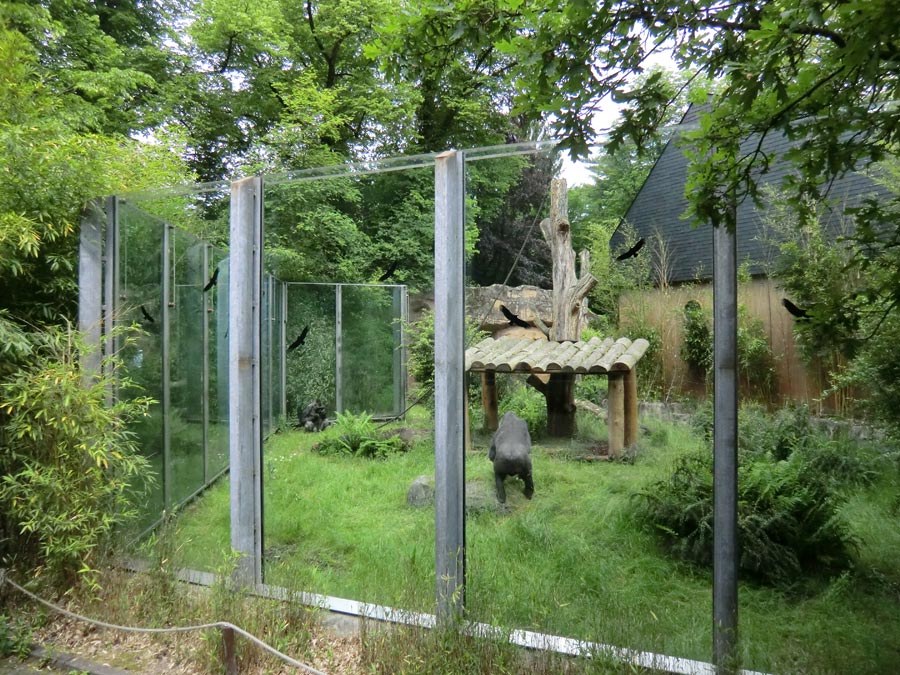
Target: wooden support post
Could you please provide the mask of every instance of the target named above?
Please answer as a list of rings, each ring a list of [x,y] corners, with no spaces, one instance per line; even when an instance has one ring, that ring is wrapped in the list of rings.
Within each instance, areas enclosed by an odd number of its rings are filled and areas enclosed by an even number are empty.
[[[238,670],[235,647],[235,634],[233,629],[227,627],[222,629],[223,651],[223,659],[225,667],[225,671],[226,675],[238,675]]]
[[[624,398],[624,372],[610,372],[608,376],[608,429],[609,455],[611,459],[620,457],[624,445],[625,427],[624,417],[625,413]]]
[[[471,452],[472,448],[471,443],[471,432],[470,407],[468,397],[468,391],[466,390],[464,406],[464,425],[465,429],[464,442],[464,452],[467,453]]]
[[[638,402],[636,369],[632,368],[624,375],[624,443],[625,447],[630,447],[637,442],[639,429],[638,422]]]
[[[487,370],[482,373],[482,401],[484,424],[484,429],[491,432],[496,431],[499,425],[498,418],[498,401],[496,385],[496,375],[494,370]]]

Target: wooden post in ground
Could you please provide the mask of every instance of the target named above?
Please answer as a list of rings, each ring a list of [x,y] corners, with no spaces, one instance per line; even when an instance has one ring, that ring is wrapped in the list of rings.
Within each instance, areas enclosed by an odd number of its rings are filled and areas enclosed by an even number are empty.
[[[471,433],[470,410],[468,396],[468,392],[466,390],[464,408],[464,425],[465,429],[464,442],[464,453],[468,453],[472,451],[471,440]]]
[[[629,447],[635,444],[638,439],[638,402],[636,369],[633,367],[624,375],[624,443],[625,447]]]
[[[229,627],[222,628],[223,650],[223,657],[226,675],[238,675],[238,667],[236,658],[235,643],[235,633],[233,629]]]
[[[499,425],[498,416],[498,401],[496,383],[495,371],[491,370],[482,371],[482,401],[484,424],[484,429],[491,432],[496,431]]]
[[[613,459],[618,458],[621,454],[624,444],[625,431],[624,378],[624,372],[610,372],[608,376],[608,431],[609,457]]]

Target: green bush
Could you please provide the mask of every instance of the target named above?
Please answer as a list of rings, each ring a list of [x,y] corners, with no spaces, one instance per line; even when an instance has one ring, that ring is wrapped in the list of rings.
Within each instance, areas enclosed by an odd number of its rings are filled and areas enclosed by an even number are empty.
[[[329,431],[331,436],[314,446],[316,451],[324,455],[346,455],[377,459],[383,459],[395,454],[406,451],[408,447],[398,435],[386,435],[379,432],[370,415],[366,414],[339,413],[333,426]]]
[[[770,347],[763,323],[750,315],[745,305],[739,305],[738,316],[737,344],[740,382],[743,391],[760,400],[769,400],[775,393],[775,379],[774,356]],[[712,318],[708,310],[704,310],[700,303],[692,299],[684,306],[684,322],[681,358],[699,374],[707,378],[711,385],[712,380],[713,358],[713,335]]]
[[[421,319],[408,325],[407,330],[410,337],[408,348],[408,366],[409,374],[418,385],[423,393],[430,392],[428,397],[433,403],[434,373],[434,341],[435,337],[434,312],[429,311],[424,313]],[[465,324],[465,344],[468,349],[489,335],[480,329],[475,321],[467,318]],[[474,380],[470,383],[472,389],[481,388]]]
[[[690,366],[705,375],[712,369],[713,349],[712,321],[697,300],[690,300],[685,304],[684,313],[683,341],[681,349],[681,358]]]
[[[847,526],[837,513],[843,501],[842,493],[820,474],[811,472],[800,454],[780,462],[769,457],[745,458],[739,469],[739,490],[738,523],[740,547],[740,570],[764,583],[786,586],[796,582],[801,574],[839,569],[848,566],[856,544]],[[680,456],[670,476],[653,483],[640,492],[640,517],[660,534],[666,547],[677,556],[689,562],[711,567],[713,547],[713,495],[712,454],[707,450]]]
[[[506,412],[511,411],[524,420],[527,423],[531,436],[540,435],[546,430],[547,420],[546,400],[542,394],[524,382],[520,382],[518,386],[511,387],[509,392],[498,403],[498,413],[501,418]]]
[[[35,577],[66,588],[79,574],[90,584],[94,584],[96,564],[117,528],[137,517],[134,486],[152,483],[149,464],[141,454],[128,424],[146,413],[149,399],[137,397],[107,406],[106,397],[116,362],[107,360],[102,377],[88,381],[77,364],[86,351],[77,332],[70,328],[48,329],[37,336],[33,358],[0,385],[0,408],[3,417],[0,441],[0,465],[3,475],[0,485],[0,507],[3,519],[5,564],[31,569]],[[131,386],[127,379],[119,382],[120,389]]]
[[[739,507],[740,567],[746,574],[772,585],[789,585],[801,574],[839,569],[849,564],[856,544],[839,512],[851,487],[873,481],[882,471],[885,459],[879,452],[844,439],[831,439],[814,428],[804,405],[784,408],[771,416],[758,406],[742,406],[739,417]],[[708,448],[679,457],[671,474],[639,491],[639,517],[661,535],[665,546],[677,556],[700,565],[711,565],[713,504],[712,451]],[[711,442],[713,409],[707,405],[695,414],[695,424]]]
[[[20,618],[12,618],[4,614],[0,614],[0,657],[16,656],[20,659],[26,659],[31,653],[33,631],[27,620]]]

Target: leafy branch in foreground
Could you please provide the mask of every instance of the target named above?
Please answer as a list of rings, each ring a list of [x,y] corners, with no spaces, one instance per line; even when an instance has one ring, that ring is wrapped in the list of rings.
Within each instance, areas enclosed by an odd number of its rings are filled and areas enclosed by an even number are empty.
[[[150,400],[143,397],[121,400],[108,407],[106,399],[117,361],[106,359],[103,375],[89,380],[78,364],[86,349],[78,332],[69,326],[36,333],[33,357],[0,386],[0,471],[0,523],[4,536],[2,548],[4,564],[16,566],[36,578],[62,588],[70,586],[79,576],[90,585],[96,584],[96,566],[117,529],[137,516],[136,486],[152,482],[149,463],[140,453],[135,436],[129,430],[129,424],[147,411]],[[119,388],[131,386],[127,380],[119,380]]]

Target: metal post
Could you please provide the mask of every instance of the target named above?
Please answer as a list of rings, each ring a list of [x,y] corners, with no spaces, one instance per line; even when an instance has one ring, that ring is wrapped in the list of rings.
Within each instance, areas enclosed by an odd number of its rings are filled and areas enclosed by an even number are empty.
[[[335,287],[335,393],[335,409],[337,413],[344,413],[343,398],[342,339],[342,284],[336,284]]]
[[[408,392],[407,388],[408,384],[408,354],[406,334],[406,328],[409,323],[409,304],[408,287],[403,285],[402,289],[401,330],[401,371],[402,375],[401,380],[402,393],[401,398],[402,405],[401,414],[405,412]]]
[[[162,321],[161,336],[161,358],[162,392],[161,409],[163,424],[163,468],[162,475],[164,508],[168,509],[173,503],[172,476],[173,464],[171,454],[171,418],[172,410],[170,394],[171,381],[170,364],[171,360],[170,311],[171,306],[170,295],[173,291],[170,275],[172,255],[170,249],[172,239],[170,235],[171,226],[162,224],[162,273],[161,308]]]
[[[393,380],[392,384],[393,394],[392,410],[394,416],[399,416],[405,408],[405,403],[403,397],[402,346],[402,333],[403,329],[402,306],[402,286],[392,286],[390,290],[392,298],[392,341],[393,347],[392,370]]]
[[[201,293],[201,340],[202,344],[201,389],[202,441],[203,455],[203,485],[207,483],[211,475],[209,463],[209,426],[210,422],[209,401],[209,297],[210,293]],[[203,270],[201,278],[204,282],[211,277],[209,251],[211,246],[203,243],[202,248],[201,269]]]
[[[718,673],[732,673],[736,671],[738,623],[738,600],[737,579],[738,561],[737,522],[738,469],[737,450],[737,294],[735,212],[732,205],[730,222],[714,227],[713,237],[714,259],[714,460],[714,568],[713,591],[713,660]]]
[[[280,335],[281,337],[279,345],[280,355],[280,372],[279,372],[281,387],[280,413],[283,418],[287,420],[286,395],[286,382],[287,378],[286,357],[286,350],[287,344],[286,335],[288,306],[287,301],[288,286],[286,282],[281,282],[282,294],[281,293],[282,305]]]
[[[78,330],[84,335],[86,344],[90,350],[81,356],[80,363],[85,383],[88,387],[100,375],[102,358],[101,347],[102,307],[103,296],[102,267],[102,247],[101,238],[103,213],[99,202],[93,201],[88,205],[81,222],[79,249],[79,265],[78,269],[79,281]]]
[[[260,178],[250,177],[232,183],[230,212],[229,295],[229,431],[231,548],[242,555],[233,576],[238,583],[251,585],[262,581],[262,488],[260,360],[262,240],[262,182]]]
[[[462,152],[450,151],[437,156],[435,162],[435,496],[435,537],[437,620],[445,624],[461,617],[465,604],[464,435],[464,279],[464,164]]]

